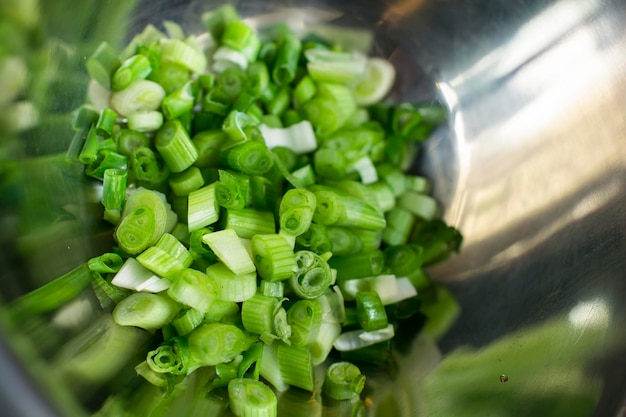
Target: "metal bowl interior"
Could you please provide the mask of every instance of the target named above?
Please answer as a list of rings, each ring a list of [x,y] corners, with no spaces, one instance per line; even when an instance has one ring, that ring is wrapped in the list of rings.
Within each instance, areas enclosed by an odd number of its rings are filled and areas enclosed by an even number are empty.
[[[241,1],[233,2],[253,24],[286,19],[303,27],[322,23],[357,28],[373,39],[372,53],[389,58],[398,69],[398,80],[390,98],[397,101],[441,100],[450,110],[450,118],[421,149],[414,167],[431,179],[445,219],[464,233],[462,252],[429,272],[434,280],[447,284],[461,304],[461,314],[444,337],[435,342],[415,333],[405,351],[398,353],[398,368],[393,374],[372,370],[368,380],[369,416],[620,416],[626,393],[624,322],[626,318],[626,118],[622,109],[626,107],[626,5],[618,0],[554,0],[322,1],[296,2],[286,0],[266,2]],[[147,24],[171,20],[182,23],[191,33],[202,31],[199,14],[212,6],[205,1],[144,1],[77,7],[71,1],[40,2],[40,28],[31,35],[54,40],[54,48],[43,59],[43,68],[61,88],[50,90],[44,125],[20,135],[20,142],[6,141],[0,145],[12,170],[2,170],[1,295],[7,301],[70,269],[110,245],[110,232],[94,219],[95,191],[77,176],[60,170],[53,155],[64,150],[71,138],[69,111],[81,103],[86,86],[82,67],[86,54],[103,38],[119,45]],[[84,415],[84,404],[45,373],[46,366],[18,324],[4,319],[0,351],[0,367],[8,377],[0,379],[0,407],[15,417]],[[47,227],[60,219],[59,206],[73,214],[62,229]],[[60,83],[64,78],[76,80],[73,85]]]

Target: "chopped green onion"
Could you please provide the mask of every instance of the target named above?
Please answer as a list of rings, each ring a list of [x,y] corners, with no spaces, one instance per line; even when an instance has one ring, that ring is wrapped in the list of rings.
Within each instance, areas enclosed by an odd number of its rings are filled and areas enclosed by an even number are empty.
[[[135,149],[149,147],[150,141],[148,137],[145,133],[128,129],[121,129],[116,135],[115,137],[119,153],[121,153],[129,158]]]
[[[167,377],[163,374],[153,371],[149,366],[145,360],[134,368],[137,374],[142,377],[151,384],[158,387],[166,387],[168,383]]]
[[[163,113],[155,110],[150,111],[139,111],[128,116],[128,128],[140,132],[152,132],[157,130],[161,128],[163,124]]]
[[[368,110],[359,106],[352,115],[348,119],[345,123],[344,126],[345,129],[355,129],[361,126],[371,122],[370,116]],[[374,152],[373,159],[379,162],[380,155]],[[380,146],[385,145],[381,141]]]
[[[233,68],[244,70],[248,68],[248,58],[246,54],[226,46],[220,46],[213,54],[212,58],[213,62],[212,66],[212,70],[217,73],[222,73],[226,70]]]
[[[224,31],[221,37],[221,44],[239,51],[243,51],[256,35],[253,29],[244,22],[240,20],[231,20],[225,24]]]
[[[165,90],[158,84],[152,81],[146,80],[134,80],[128,87],[123,90],[115,92],[111,95],[110,103],[113,109],[119,114],[123,116],[128,116],[141,111],[153,111],[159,109],[162,101],[165,96]]]
[[[282,115],[281,119],[284,127],[290,127],[299,123],[303,121],[303,119],[300,114],[296,110],[292,109],[287,109]]]
[[[193,257],[195,261],[202,259],[211,263],[215,262],[217,261],[217,257],[203,241],[202,238],[205,234],[212,232],[212,229],[206,228],[201,228],[196,230],[195,230],[189,234],[189,250]]]
[[[422,246],[424,255],[423,259],[424,265],[431,265],[435,263],[443,261],[453,253],[458,251],[463,239],[462,235],[453,227],[448,225],[443,221],[439,219],[435,219],[427,222],[416,222],[416,226],[410,241],[412,244]]]
[[[313,219],[316,222],[327,225],[336,225],[356,227],[371,230],[382,230],[385,226],[385,218],[379,211],[364,201],[351,196],[338,193],[331,190],[321,189],[314,192],[317,199],[317,205]]]
[[[246,89],[253,97],[258,98],[263,92],[267,87],[270,81],[270,77],[268,69],[266,63],[262,61],[258,61],[252,63],[247,69]]]
[[[269,281],[262,279],[260,285],[259,292],[266,296],[277,298],[282,298],[284,294],[284,281]]]
[[[112,317],[117,324],[124,326],[134,326],[142,328],[149,331],[154,331],[168,324],[178,313],[180,309],[177,303],[168,297],[163,295],[143,292],[138,292],[130,295],[118,303],[112,313]]]
[[[175,39],[184,39],[185,37],[184,32],[180,25],[172,21],[167,21],[167,20],[163,22],[163,26],[165,29],[169,37]]]
[[[413,175],[405,175],[406,189],[414,192],[421,193],[429,193],[431,188],[429,181],[425,177]]]
[[[180,222],[178,222],[174,227],[171,232],[172,236],[173,236],[178,240],[184,244],[188,246],[189,246],[190,240],[190,232],[189,232],[187,224]]]
[[[365,57],[359,54],[354,53],[338,52],[321,49],[309,49],[304,52],[307,60],[307,69],[310,77],[316,81],[324,81],[342,83],[348,83],[356,80],[363,75],[366,69],[367,61]]]
[[[178,196],[188,196],[191,192],[201,188],[204,184],[204,179],[200,170],[198,167],[193,166],[177,175],[172,177],[169,181],[170,186],[174,194]]]
[[[365,330],[369,332],[385,328],[388,324],[388,320],[384,306],[377,292],[373,291],[359,291],[356,295],[356,305],[358,318],[360,326]]]
[[[300,40],[291,34],[286,34],[280,41],[276,54],[276,58],[274,64],[272,72],[272,80],[279,86],[284,86],[289,84],[295,79],[298,62],[302,46]]]
[[[337,400],[348,400],[358,396],[362,391],[365,385],[365,377],[361,372],[357,366],[349,362],[337,362],[330,365],[327,370],[322,389],[324,395]]]
[[[406,182],[405,177],[401,170],[395,167],[387,164],[377,166],[377,170],[379,178],[382,178],[384,181],[390,188],[395,196],[398,197],[404,194],[406,189]]]
[[[134,55],[123,62],[113,75],[111,82],[111,87],[113,91],[119,91],[125,89],[135,80],[147,78],[152,71],[152,68],[149,59],[143,55]]]
[[[273,160],[271,152],[263,142],[248,140],[244,142],[223,150],[220,156],[220,160],[224,162],[229,167],[235,171],[250,175],[262,175],[266,173],[272,168]]]
[[[328,263],[318,255],[313,252],[305,250],[295,252],[296,258],[297,269],[290,278],[291,287],[297,295],[305,299],[313,299],[318,297],[325,292],[328,287],[332,284],[333,278]]]
[[[297,236],[305,232],[309,227],[313,218],[316,205],[316,197],[314,193],[305,189],[293,189],[287,191],[283,197],[280,204],[279,211],[280,226],[281,230],[290,235]]]
[[[129,164],[132,176],[136,181],[151,183],[156,182],[160,176],[161,172],[161,169],[157,160],[157,157],[154,151],[148,147],[140,147],[133,150],[129,158]]]
[[[179,259],[160,248],[155,246],[151,246],[138,255],[136,259],[139,263],[159,276],[172,280],[175,277],[186,267]]]
[[[196,73],[204,73],[207,63],[206,58],[202,52],[197,50],[183,41],[176,39],[163,39],[161,45],[161,58],[163,62],[172,62],[183,66]]]
[[[209,323],[228,322],[238,322],[240,315],[239,303],[219,299],[215,299],[211,304],[209,310],[205,312],[205,322]]]
[[[238,378],[230,381],[228,385],[228,391],[231,411],[238,417],[277,417],[277,401],[276,396],[270,388],[261,382],[253,379],[243,378]]]
[[[285,344],[279,344],[277,353],[279,368],[285,382],[289,385],[304,389],[312,392],[314,388],[314,378],[312,358],[308,348],[303,347],[289,346]]]
[[[252,238],[252,251],[254,264],[256,265],[257,272],[264,280],[272,282],[277,281],[281,281],[290,278],[296,268],[296,259],[293,251],[293,247],[280,235],[276,234],[255,234]]]
[[[279,392],[287,391],[289,387],[285,381],[280,371],[278,361],[278,349],[279,343],[274,343],[270,344],[264,344],[262,358],[260,365],[260,375],[274,387]]]
[[[321,176],[327,179],[343,178],[346,176],[348,169],[348,163],[345,154],[338,152],[334,149],[321,148],[317,150],[313,156],[313,162],[315,166],[315,171]]]
[[[433,220],[436,216],[438,209],[437,202],[431,197],[427,195],[413,192],[407,192],[398,197],[398,206],[425,220]]]
[[[275,186],[268,178],[261,176],[252,176],[250,179],[250,183],[252,198],[251,205],[260,210],[267,210],[273,212],[276,207],[278,198],[277,190]]]
[[[202,312],[208,312],[211,306],[217,297],[217,289],[215,283],[205,273],[192,269],[185,269],[180,271],[170,285],[168,291],[168,295],[173,299],[180,303]]]
[[[387,226],[383,232],[382,241],[389,245],[394,246],[407,243],[415,222],[415,216],[410,211],[398,206],[391,209],[386,215]]]
[[[270,334],[274,334],[274,327],[275,315],[280,307],[280,301],[274,297],[264,295],[260,293],[257,293],[242,303],[242,322],[244,327],[248,332],[260,335]]]
[[[225,229],[212,233],[208,233],[201,238],[226,266],[237,275],[248,274],[257,270],[246,249],[234,230]]]
[[[141,253],[151,245],[157,226],[154,212],[149,206],[141,205],[129,214],[124,216],[115,232],[116,239],[121,248],[126,252],[132,255]]]
[[[171,120],[164,124],[162,128],[157,133],[155,144],[156,148],[159,152],[172,172],[181,172],[190,167],[198,157],[198,153],[189,136],[179,120]]]
[[[127,171],[119,169],[107,169],[104,171],[102,195],[102,203],[106,210],[118,210],[121,214],[126,197],[126,191],[128,174]]]
[[[368,187],[374,194],[377,207],[383,212],[388,212],[395,206],[396,202],[396,197],[393,191],[385,181],[379,181],[372,184],[369,184]]]
[[[311,223],[307,231],[297,236],[296,241],[298,245],[303,249],[310,250],[318,254],[326,253],[333,250],[333,245],[327,230],[327,227],[323,225],[315,223]]]
[[[291,103],[291,90],[289,86],[284,86],[278,89],[276,95],[272,99],[267,105],[267,112],[271,115],[282,116],[289,107]]]
[[[86,136],[89,131],[91,124],[90,125],[78,130],[74,135],[67,150],[65,154],[65,160],[68,165],[70,165],[79,160],[79,156],[83,148],[85,141]],[[86,162],[89,163],[89,161]]]
[[[324,322],[341,323],[345,321],[345,314],[344,297],[340,288],[335,285],[320,296],[317,300],[322,307],[323,314],[322,318]]]
[[[224,264],[219,262],[211,265],[206,269],[206,274],[215,284],[217,298],[224,301],[241,302],[248,300],[255,295],[257,289],[256,284],[256,275],[254,271],[250,272],[236,273]]]
[[[100,84],[103,87],[109,89],[111,86],[111,79],[114,73],[121,64],[118,56],[114,49],[106,42],[102,42],[90,57],[86,60],[86,67],[90,77]]]
[[[362,252],[351,255],[339,256],[333,256],[329,261],[329,265],[333,268],[337,270],[337,279],[341,281],[351,279],[374,276],[380,274],[384,266],[384,256],[381,250],[375,250],[368,252]]]
[[[233,109],[239,111],[246,112],[250,109],[253,104],[255,104],[256,98],[246,91],[243,91],[236,100],[233,104]],[[247,114],[252,117],[249,113],[245,113]]]
[[[103,180],[105,171],[108,169],[114,169],[127,170],[128,160],[125,156],[113,151],[107,150],[98,150],[98,160],[86,167],[85,174],[94,178],[101,180]]]
[[[309,349],[312,359],[313,365],[318,365],[324,362],[328,357],[333,347],[335,340],[340,336],[342,329],[341,324],[332,322],[322,321],[316,338],[309,347]]]
[[[251,198],[250,181],[250,177],[244,174],[223,170],[218,170],[219,182],[217,182],[215,190],[217,203],[221,206],[228,209],[241,209],[248,206]]]
[[[391,63],[383,58],[376,57],[372,57],[367,59],[364,71],[361,77],[354,83],[353,89],[358,104],[362,106],[368,106],[382,100],[389,92],[393,86],[395,79],[395,69]]]
[[[216,40],[221,39],[227,23],[233,20],[236,20],[240,18],[236,9],[230,4],[224,4],[208,12],[203,13],[200,17],[205,28],[212,36]]]
[[[90,270],[94,272],[103,274],[110,273],[117,273],[121,268],[123,264],[123,260],[118,254],[112,253],[105,253],[105,254],[92,258],[88,260],[87,265]]]
[[[185,267],[189,267],[191,264],[193,259],[191,255],[185,246],[177,239],[170,233],[164,233],[156,244],[155,246],[161,249],[182,263]]]
[[[165,96],[161,104],[161,108],[163,112],[163,116],[167,119],[175,119],[191,111],[195,103],[196,98],[193,89],[193,83],[188,82],[181,87]]]
[[[386,287],[385,288],[386,293],[384,299],[382,296],[381,299],[385,305],[395,304],[408,299],[416,296],[417,292],[415,287],[411,281],[406,277],[401,277],[396,279],[395,291],[392,293],[388,291]],[[373,289],[379,293],[379,294],[383,294],[383,289],[378,286],[373,285]]]
[[[233,142],[234,143],[244,142],[244,141],[248,140],[247,128],[258,126],[258,120],[240,111],[233,110],[228,115],[224,121],[222,128],[228,135]]]
[[[182,336],[186,335],[192,331],[196,328],[203,322],[204,318],[204,313],[201,311],[194,308],[189,308],[180,310],[176,317],[173,318],[171,322],[174,327],[179,335]]]
[[[117,119],[117,114],[112,109],[106,108],[101,110],[98,120],[96,122],[96,130],[98,135],[106,137],[112,136],[111,135]]]
[[[197,190],[190,192],[188,196],[188,221],[189,231],[193,232],[215,223],[219,220],[219,207],[216,198],[216,183],[212,183]]]
[[[329,98],[319,97],[315,97],[302,105],[300,109],[300,113],[304,119],[310,121],[314,128],[318,136],[323,137],[330,135],[340,129],[345,122],[346,118],[346,113],[341,109],[339,104]]]
[[[258,59],[269,64],[273,63],[276,57],[277,50],[278,48],[276,42],[270,40],[262,42],[259,52]]]
[[[217,167],[219,164],[219,154],[222,147],[228,139],[228,136],[221,130],[206,130],[197,133],[192,139],[192,141],[197,150],[199,155],[197,159],[194,163],[195,166],[202,168]]]
[[[96,128],[95,126],[92,126],[88,132],[81,151],[78,157],[79,162],[86,165],[91,164],[96,162],[98,157],[98,138]]]
[[[290,342],[295,346],[305,346],[309,345],[315,341],[322,321],[322,309],[320,304],[315,300],[298,300],[287,311],[287,321],[291,327],[292,331]]]
[[[144,189],[138,189],[128,196],[124,209],[123,217],[125,217],[133,212],[136,208],[144,206],[153,211],[155,226],[150,241],[150,245],[154,245],[166,230],[168,211],[166,204],[165,196],[162,194],[152,190]]]
[[[174,338],[147,354],[147,364],[155,371],[161,373],[171,373],[175,375],[186,375],[203,366],[214,366],[218,364],[230,362],[248,348],[251,343],[248,337],[237,327],[233,325],[220,323],[208,323],[200,326],[195,329],[184,338]]]
[[[363,251],[363,244],[355,232],[351,228],[339,226],[327,226],[328,238],[331,244],[333,256],[350,255]]]
[[[302,77],[295,87],[293,91],[293,106],[297,109],[316,95],[317,89],[313,80],[310,76],[306,75]]]

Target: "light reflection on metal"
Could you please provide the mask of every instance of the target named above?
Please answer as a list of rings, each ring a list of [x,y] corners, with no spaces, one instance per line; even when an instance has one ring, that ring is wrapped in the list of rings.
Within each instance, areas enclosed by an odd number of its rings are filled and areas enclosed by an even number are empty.
[[[569,311],[568,318],[569,322],[574,326],[584,328],[588,327],[605,328],[608,326],[610,318],[610,308],[604,300],[600,299],[595,299],[593,300],[581,302]]]
[[[485,54],[472,66],[463,70],[448,82],[455,87],[463,86],[463,88],[489,85],[489,80],[497,79],[508,76],[545,51],[550,50],[550,56],[553,55],[553,46],[569,33],[577,28],[586,20],[597,12],[601,4],[596,0],[583,2],[575,0],[560,1],[547,8],[524,24],[519,29],[506,43],[500,44]],[[481,82],[481,77],[485,83]]]
[[[390,4],[387,9],[384,13],[381,19],[383,21],[394,17],[408,15],[415,13],[416,11],[427,3],[425,0],[400,0]]]
[[[529,28],[537,29],[546,24],[544,17],[538,17],[521,29],[507,46],[507,50],[521,51],[511,47],[526,39],[541,50],[520,49],[529,59],[518,58],[521,67],[510,68],[504,84],[499,84],[496,78],[504,75],[494,71],[483,73],[484,79],[462,77],[448,83],[440,82],[440,91],[453,110],[453,129],[456,137],[460,163],[467,161],[467,169],[461,168],[455,195],[445,215],[448,220],[459,225],[465,236],[465,248],[457,262],[463,267],[453,263],[443,266],[442,275],[453,269],[457,272],[451,280],[462,280],[477,272],[497,268],[512,258],[520,257],[581,217],[583,207],[575,200],[583,194],[591,198],[585,202],[587,212],[600,208],[619,196],[625,186],[625,176],[617,174],[626,167],[626,155],[615,147],[614,130],[616,125],[626,127],[623,113],[614,111],[616,97],[626,95],[626,84],[621,66],[605,64],[616,59],[619,50],[600,48],[600,34],[582,23],[596,10],[588,4],[582,8],[570,1],[546,10],[547,21],[551,21],[554,13],[564,13],[567,18],[550,31],[548,38],[558,42],[551,47],[549,53],[541,53],[546,46],[542,31],[534,32]],[[467,91],[476,91],[472,86],[456,85],[463,82],[490,85],[492,90],[480,96],[480,102],[466,102]],[[556,35],[572,27],[578,28],[564,37]],[[606,183],[606,172],[614,172],[614,181]],[[504,116],[513,104],[520,107],[508,116]],[[504,52],[500,58],[514,62]],[[612,130],[604,129],[603,119]],[[505,93],[508,102],[500,101]],[[594,190],[598,185],[605,189]],[[604,184],[597,184],[604,177]]]

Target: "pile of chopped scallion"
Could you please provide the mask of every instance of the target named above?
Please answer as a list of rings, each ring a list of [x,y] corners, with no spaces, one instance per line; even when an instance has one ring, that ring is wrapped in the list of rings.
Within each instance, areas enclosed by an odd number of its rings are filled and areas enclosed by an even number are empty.
[[[208,34],[188,37],[176,23],[164,22],[165,33],[150,25],[120,53],[103,42],[85,62],[90,77],[89,103],[79,108],[74,119],[75,136],[67,153],[67,161],[83,163],[86,175],[102,182],[103,218],[113,225],[116,247],[15,301],[15,311],[43,313],[57,309],[91,285],[106,315],[58,352],[56,362],[63,377],[88,384],[104,384],[128,366],[134,366],[144,385],[111,395],[97,415],[166,415],[178,398],[175,415],[219,415],[228,409],[238,417],[277,416],[277,395],[292,387],[317,394],[321,401],[349,402],[357,416],[366,379],[355,364],[364,361],[378,363],[388,358],[399,323],[422,314],[430,324],[445,319],[447,307],[441,308],[441,288],[430,282],[423,268],[443,260],[459,249],[462,235],[439,219],[437,202],[431,197],[428,179],[404,172],[417,147],[447,115],[441,105],[382,104],[394,83],[395,69],[387,60],[347,51],[318,36],[298,37],[285,26],[275,27],[264,37],[248,26],[231,6],[223,6],[201,16]],[[131,363],[138,346],[143,350],[140,363]],[[436,335],[437,327],[424,328]]]

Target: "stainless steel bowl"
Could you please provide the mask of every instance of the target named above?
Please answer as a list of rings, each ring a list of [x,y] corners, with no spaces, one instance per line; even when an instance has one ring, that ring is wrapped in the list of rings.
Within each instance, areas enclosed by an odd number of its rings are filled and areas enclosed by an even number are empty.
[[[417,335],[407,351],[399,354],[396,374],[374,373],[369,379],[368,403],[371,416],[622,416],[626,389],[625,336],[626,310],[626,36],[626,3],[616,0],[508,0],[286,1],[264,2],[238,1],[233,3],[254,22],[288,17],[303,26],[322,22],[370,30],[374,41],[372,52],[389,58],[399,69],[398,84],[392,95],[395,100],[418,101],[438,98],[448,106],[451,116],[447,125],[437,130],[419,155],[419,170],[433,180],[435,194],[445,209],[444,218],[463,232],[465,239],[461,253],[429,272],[435,281],[446,283],[461,303],[461,314],[451,329],[438,343]],[[7,139],[2,141],[2,297],[8,300],[65,271],[97,252],[107,237],[89,215],[93,192],[59,171],[46,155],[61,151],[68,144],[66,113],[83,100],[82,63],[90,48],[102,38],[118,43],[149,22],[157,24],[166,19],[182,22],[192,31],[201,30],[198,14],[215,3],[203,1],[143,1],[134,10],[132,1],[80,5],[61,0],[39,3],[41,21],[29,27],[33,50],[45,40],[54,40],[54,49],[43,54],[41,67],[58,84],[78,73],[74,86],[48,90],[53,99],[41,110],[40,124],[20,135],[22,142]],[[78,402],[45,373],[45,360],[40,359],[29,340],[21,337],[23,326],[4,320],[0,351],[0,408],[6,416],[42,417],[81,414]],[[45,228],[59,202],[78,218],[61,231]],[[11,9],[3,5],[0,10],[4,15],[20,13],[28,26],[28,6]],[[44,341],[64,334],[44,335]]]

